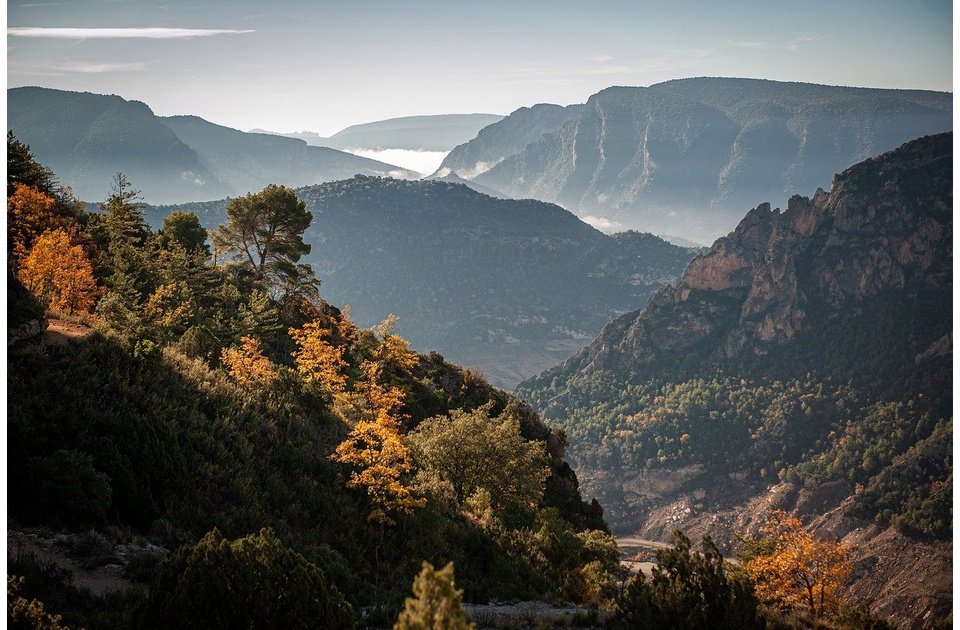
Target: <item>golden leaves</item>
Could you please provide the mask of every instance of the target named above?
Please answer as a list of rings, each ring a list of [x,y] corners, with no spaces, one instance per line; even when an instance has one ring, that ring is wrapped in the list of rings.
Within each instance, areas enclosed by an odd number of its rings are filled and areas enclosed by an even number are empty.
[[[220,359],[231,377],[240,385],[244,387],[269,382],[275,375],[273,364],[261,351],[259,341],[253,338],[245,336],[241,338],[241,344],[239,348],[223,348]]]
[[[386,525],[392,525],[396,522],[389,516],[389,512],[408,513],[426,504],[426,499],[415,496],[410,488],[401,479],[413,469],[411,454],[400,431],[400,416],[393,411],[403,403],[403,390],[380,383],[381,364],[366,360],[360,367],[366,378],[356,384],[356,391],[349,399],[361,417],[344,441],[336,449],[330,459],[355,467],[346,485],[352,488],[365,488],[375,507],[368,518]]]
[[[22,260],[18,276],[21,281],[28,290],[52,309],[69,313],[90,311],[101,292],[95,281],[91,264],[81,246],[71,244],[71,239],[65,230],[59,228],[44,233],[38,237],[29,252]]]
[[[7,198],[7,218],[9,243],[14,260],[18,266],[33,247],[36,239],[45,232],[55,230],[60,224],[54,212],[55,202],[54,198],[32,187],[16,182],[14,193]]]
[[[305,324],[302,329],[290,328],[288,333],[299,348],[292,353],[296,363],[297,370],[307,383],[315,384],[338,400],[343,396],[347,380],[345,372],[347,364],[343,357],[343,348],[334,345],[327,340],[333,333],[332,329],[323,325],[320,321],[315,320]]]

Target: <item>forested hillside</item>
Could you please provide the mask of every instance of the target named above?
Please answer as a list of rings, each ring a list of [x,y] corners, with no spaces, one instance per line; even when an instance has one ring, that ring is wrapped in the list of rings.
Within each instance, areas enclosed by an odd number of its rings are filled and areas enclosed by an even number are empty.
[[[582,501],[575,476],[563,460],[566,442],[523,403],[434,353],[419,355],[394,331],[394,319],[363,329],[318,296],[316,277],[300,260],[311,249],[301,238],[312,217],[292,190],[274,186],[231,202],[228,221],[211,236],[223,258],[214,266],[198,216],[174,212],[157,231],[147,226],[135,190],[122,174],[103,208],[87,210],[56,184],[54,174],[36,162],[28,147],[11,136],[8,140],[9,349],[8,356],[8,527],[43,528],[90,550],[90,565],[118,564],[151,587],[105,599],[75,591],[61,571],[28,554],[10,556],[11,573],[27,578],[7,593],[43,602],[70,627],[176,627],[199,622],[225,626],[351,627],[368,606],[370,619],[392,620],[423,560],[441,567],[452,560],[467,601],[530,599],[587,603],[610,598],[619,557],[598,505]],[[63,344],[38,331],[65,318],[86,332]],[[117,545],[146,549],[135,558],[118,559]]]
[[[378,207],[384,232],[354,236],[354,248],[397,253],[388,236],[403,229],[454,237],[468,255],[483,261],[483,247],[468,248],[470,233],[511,264],[510,249],[527,246],[536,265],[589,264],[591,282],[643,280],[656,271],[636,253],[650,247],[682,252],[644,233],[603,236],[556,207],[536,202],[494,202],[460,185],[361,178],[298,191],[275,185],[211,208],[222,220],[211,232],[192,211],[170,211],[153,230],[131,182],[120,173],[105,204],[87,209],[11,133],[8,137],[8,619],[48,627],[384,627],[412,627],[438,607],[445,619],[465,619],[460,603],[530,600],[579,605],[569,622],[613,627],[834,628],[943,627],[950,610],[952,444],[952,155],[950,134],[921,139],[843,172],[830,192],[793,200],[785,213],[758,206],[731,235],[691,261],[680,281],[657,292],[646,308],[608,323],[596,342],[520,390],[561,427],[552,429],[525,401],[489,385],[482,374],[411,349],[392,314],[366,328],[322,297],[306,235],[362,208]],[[605,503],[617,530],[664,542],[650,574],[631,577],[597,500],[585,502],[567,456]],[[435,194],[468,217],[450,234],[424,199]],[[114,591],[87,591],[63,565],[110,580]],[[603,246],[581,251],[571,233]],[[389,269],[396,273],[417,262],[397,257]],[[455,255],[426,236],[426,248]],[[678,527],[704,538],[694,544]],[[724,561],[735,552],[740,569]]]
[[[352,318],[363,328],[374,325],[393,313],[399,317],[399,330],[416,347],[435,350],[463,366],[481,366],[494,384],[511,389],[522,380],[566,358],[598,333],[604,324],[621,314],[640,308],[655,290],[677,279],[695,250],[677,247],[649,234],[625,233],[609,237],[557,206],[531,200],[497,200],[459,185],[430,181],[405,181],[387,178],[359,177],[297,190],[315,218],[303,237],[313,248],[304,257],[323,281],[323,294],[333,303],[350,306]],[[165,215],[176,209],[195,211],[210,230],[224,221],[224,202],[146,209],[148,220],[158,226]]]

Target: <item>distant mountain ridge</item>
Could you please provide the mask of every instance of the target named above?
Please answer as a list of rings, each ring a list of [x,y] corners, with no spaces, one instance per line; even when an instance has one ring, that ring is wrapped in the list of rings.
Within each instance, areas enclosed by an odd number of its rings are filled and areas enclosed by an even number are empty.
[[[502,115],[476,113],[472,114],[445,114],[402,117],[350,126],[329,137],[323,137],[314,132],[280,133],[256,129],[252,132],[264,133],[302,139],[311,145],[328,147],[343,150],[376,150],[397,149],[419,151],[447,151],[474,138],[481,129],[503,119]]]
[[[629,314],[608,326],[595,343],[542,377],[548,379],[558,374],[599,369],[627,370],[682,349],[697,346],[702,339],[715,339],[709,353],[721,358],[732,358],[745,354],[766,355],[811,327],[810,309],[840,312],[888,290],[928,289],[943,292],[952,285],[950,174],[952,133],[912,141],[898,150],[858,164],[838,176],[830,193],[818,190],[811,199],[794,195],[784,213],[764,203],[749,212],[731,235],[717,240],[710,250],[691,261],[676,286],[661,289],[645,310]],[[674,321],[688,322],[684,328],[669,325],[671,332],[665,335],[663,328]],[[923,203],[909,197],[927,193],[931,202]],[[720,296],[737,296],[731,304]]]
[[[475,137],[453,149],[443,162],[433,177],[443,179],[451,175],[469,180],[473,179],[492,168],[506,157],[520,152],[529,144],[538,140],[542,135],[554,132],[581,113],[584,105],[572,105],[564,107],[550,104],[539,104],[531,107],[522,107],[501,120],[492,123],[478,132]]]
[[[528,197],[558,203],[581,217],[593,215],[627,228],[670,234],[708,242],[732,229],[744,209],[765,200],[781,204],[796,191],[828,186],[832,175],[868,157],[891,149],[919,136],[952,130],[952,93],[842,87],[748,79],[700,78],[675,80],[646,87],[610,87],[590,97],[577,116],[550,131],[543,131],[521,148],[507,142],[499,148],[479,138],[451,154],[440,168],[515,198]],[[483,145],[485,170],[453,158],[471,153],[471,144]],[[527,112],[517,112],[493,127],[522,126]]]
[[[180,139],[184,144],[194,149],[203,162],[218,174],[220,179],[236,191],[234,196],[258,191],[273,183],[295,187],[348,178],[360,172],[412,178],[417,177],[417,173],[325,147],[312,147],[299,140],[262,134],[246,133],[211,123],[194,116],[175,116],[160,118]]]
[[[259,190],[269,183],[297,186],[350,177],[359,174],[415,177],[419,174],[387,164],[322,147],[311,147],[298,140],[237,131],[190,116],[165,118],[157,117],[146,104],[118,97],[32,87],[7,89],[7,124],[19,140],[29,145],[39,161],[50,167],[82,199],[93,201],[105,199],[110,193],[111,180],[117,172],[123,172],[149,203],[162,204],[222,198]]]
[[[675,279],[694,253],[647,234],[604,235],[555,205],[532,200],[497,200],[460,185],[434,181],[408,181],[363,176],[296,190],[315,217],[305,236],[314,249],[302,262],[310,262],[323,282],[320,295],[335,305],[350,304],[353,319],[361,326],[375,325],[392,313],[400,317],[398,332],[422,349],[436,349],[449,359],[468,366],[484,366],[493,383],[509,387],[565,357],[595,335],[610,318],[641,306],[652,292]],[[225,201],[183,206],[198,213],[209,228],[224,220]],[[156,225],[174,208],[151,208],[148,217]]]

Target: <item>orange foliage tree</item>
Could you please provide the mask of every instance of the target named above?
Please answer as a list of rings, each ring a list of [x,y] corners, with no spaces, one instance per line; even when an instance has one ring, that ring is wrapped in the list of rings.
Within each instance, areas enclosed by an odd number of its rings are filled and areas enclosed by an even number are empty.
[[[404,396],[400,389],[380,384],[381,364],[366,360],[360,367],[366,378],[358,383],[352,401],[361,418],[330,458],[335,461],[355,467],[347,484],[350,488],[365,488],[375,506],[368,519],[386,525],[396,524],[389,513],[409,513],[426,504],[426,499],[415,496],[410,487],[401,478],[413,469],[411,453],[400,431],[400,417],[394,410],[402,404]]]
[[[29,252],[21,261],[18,277],[25,287],[43,303],[55,310],[69,313],[90,311],[101,292],[95,281],[92,266],[81,246],[72,244],[69,235],[61,228],[43,233],[37,238]]]
[[[32,248],[37,238],[45,232],[60,227],[60,222],[54,211],[56,202],[53,197],[39,190],[21,183],[14,183],[14,191],[8,198],[7,204],[8,208],[7,223],[9,253],[13,260],[15,268],[19,266]]]
[[[751,541],[758,550],[766,547],[765,551],[751,556],[744,566],[755,582],[757,595],[761,600],[786,608],[806,609],[816,618],[838,610],[841,602],[841,590],[853,572],[849,559],[849,550],[842,542],[818,540],[804,528],[800,519],[779,510],[770,513],[763,529],[766,538],[759,541]]]
[[[270,360],[262,354],[258,340],[245,336],[241,338],[241,344],[239,348],[224,348],[221,353],[221,360],[231,377],[240,385],[246,387],[253,385],[265,383],[271,380],[275,375],[274,367]]]

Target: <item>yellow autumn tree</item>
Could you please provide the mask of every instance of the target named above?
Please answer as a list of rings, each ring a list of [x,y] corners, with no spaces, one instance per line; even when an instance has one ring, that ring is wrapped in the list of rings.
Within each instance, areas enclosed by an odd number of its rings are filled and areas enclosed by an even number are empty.
[[[758,549],[766,547],[766,551],[750,557],[744,567],[755,582],[757,596],[762,600],[784,608],[805,609],[815,618],[838,611],[841,603],[841,591],[854,570],[849,561],[849,550],[842,542],[818,540],[804,528],[800,519],[778,510],[770,514],[763,529],[765,539],[753,542]]]
[[[343,349],[331,343],[334,331],[319,320],[308,321],[301,329],[290,328],[288,333],[299,348],[292,353],[298,371],[307,383],[313,384],[329,394],[340,403],[343,399],[347,380],[345,370],[348,364],[343,358]]]
[[[357,386],[351,401],[360,418],[346,438],[336,449],[330,459],[354,467],[347,484],[350,488],[364,488],[375,506],[368,518],[383,525],[396,524],[390,513],[409,513],[426,504],[426,499],[416,496],[403,479],[413,468],[411,453],[400,431],[400,417],[395,410],[402,404],[404,395],[400,389],[381,384],[381,365],[375,362],[365,361],[360,367],[365,377]]]
[[[8,207],[7,224],[9,253],[13,259],[15,268],[19,266],[28,253],[32,249],[37,238],[45,232],[55,230],[61,225],[54,211],[55,199],[39,190],[21,183],[14,183],[14,193],[8,197],[7,203]]]
[[[245,387],[268,382],[275,376],[274,366],[268,358],[262,354],[258,340],[244,335],[239,348],[223,348],[221,355],[221,361],[231,377],[240,385]]]
[[[45,232],[37,238],[29,252],[21,261],[18,277],[25,287],[44,304],[55,310],[68,313],[90,311],[101,292],[95,281],[92,266],[82,247],[78,245],[73,245],[67,232],[60,228]]]

